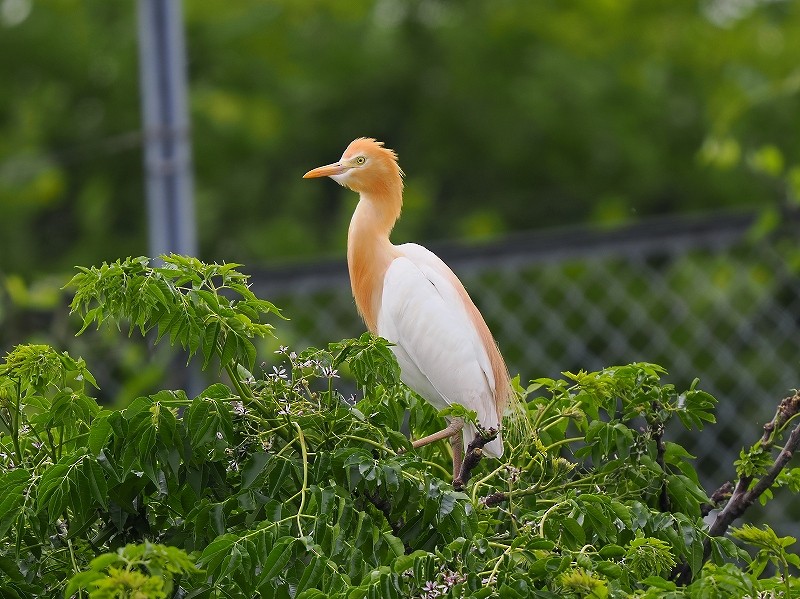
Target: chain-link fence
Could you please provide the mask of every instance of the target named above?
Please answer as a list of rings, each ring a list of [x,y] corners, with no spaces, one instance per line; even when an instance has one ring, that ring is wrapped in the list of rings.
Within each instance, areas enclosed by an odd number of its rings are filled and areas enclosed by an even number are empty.
[[[656,362],[669,370],[671,382],[684,389],[697,376],[701,387],[719,399],[716,425],[680,439],[697,458],[709,492],[733,473],[733,464],[743,443],[752,443],[760,435],[760,425],[772,418],[779,400],[800,384],[800,256],[793,234],[754,236],[752,216],[722,216],[700,221],[658,221],[614,231],[563,231],[509,239],[497,244],[466,248],[440,247],[433,248],[458,274],[494,332],[512,374],[520,373],[523,384],[533,378],[639,361]],[[343,261],[258,272],[253,280],[257,293],[276,302],[292,320],[280,325],[280,337],[298,348],[359,335],[364,329],[354,307]]]

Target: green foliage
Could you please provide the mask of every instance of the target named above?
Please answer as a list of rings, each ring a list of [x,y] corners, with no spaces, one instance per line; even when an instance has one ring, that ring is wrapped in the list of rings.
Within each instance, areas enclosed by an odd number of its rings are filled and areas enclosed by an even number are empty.
[[[675,418],[692,431],[712,421],[713,399],[694,385],[682,392],[662,382],[663,368],[641,363],[538,380],[522,391],[536,436],[508,445],[504,459],[482,461],[464,493],[451,489],[447,443],[413,449],[402,431],[407,421],[414,437],[433,432],[445,423],[435,410],[400,384],[398,367],[387,341],[366,335],[297,353],[281,345],[276,366],[254,373],[250,339],[272,331],[260,316],[279,313],[271,304],[253,298],[235,265],[213,265],[169,255],[158,268],[141,258],[81,270],[71,283],[76,290],[73,306],[88,324],[110,322],[144,333],[152,329],[203,358],[204,366],[218,360],[229,376],[192,397],[177,389],[140,397],[123,410],[102,410],[89,393],[95,382],[83,361],[45,346],[19,346],[0,365],[0,592],[4,597],[279,598],[511,597],[566,598],[644,597],[687,598],[738,596],[760,592],[796,592],[797,556],[787,550],[795,539],[778,537],[771,529],[740,528],[732,537],[759,549],[753,559],[728,538],[708,538],[700,507],[708,501],[687,451],[663,438],[666,425]],[[365,397],[357,402],[341,394],[334,383],[348,370]],[[685,564],[691,574],[685,587],[674,582],[676,568]],[[779,484],[793,488],[795,476],[790,473]],[[774,577],[764,570],[770,563],[779,571]]]
[[[627,565],[631,568],[633,576],[638,579],[644,579],[652,575],[668,576],[677,563],[671,552],[669,544],[659,539],[639,536],[628,544],[626,555]]]
[[[70,597],[81,589],[91,589],[88,594],[90,599],[111,599],[122,598],[163,599],[173,596],[175,589],[175,578],[179,579],[183,576],[199,574],[200,570],[184,551],[175,547],[153,544],[146,541],[138,545],[128,545],[119,549],[114,553],[104,553],[90,562],[87,569],[72,577],[64,593],[65,597]]]
[[[770,562],[780,572],[785,579],[789,579],[789,564],[800,569],[800,557],[796,554],[787,552],[787,548],[795,543],[796,539],[792,537],[780,537],[767,525],[762,529],[746,524],[732,532],[733,537],[759,549],[754,560],[749,566],[756,576],[760,576]]]
[[[171,255],[162,257],[164,266],[152,267],[148,258],[139,257],[91,268],[82,268],[67,285],[76,289],[70,308],[83,316],[82,332],[93,323],[101,324],[108,319],[116,321],[128,320],[131,331],[137,326],[143,336],[154,327],[158,328],[156,343],[168,334],[171,345],[178,343],[192,355],[201,349],[204,369],[214,355],[218,354],[222,367],[229,367],[234,360],[250,369],[254,367],[256,350],[250,338],[271,335],[273,326],[260,322],[262,314],[280,314],[273,304],[255,297],[247,285],[247,276],[236,271],[237,264],[205,264],[194,258]],[[228,299],[227,292],[237,295],[239,299]]]

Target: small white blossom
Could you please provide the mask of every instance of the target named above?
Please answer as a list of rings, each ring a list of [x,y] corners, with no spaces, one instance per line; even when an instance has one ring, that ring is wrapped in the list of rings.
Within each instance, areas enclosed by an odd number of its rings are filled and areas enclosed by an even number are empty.
[[[423,596],[427,599],[433,599],[441,595],[441,591],[439,586],[433,581],[427,581],[423,587],[424,594]]]
[[[513,466],[507,465],[506,469],[509,474],[509,482],[513,483],[518,481],[520,477],[521,471],[520,469]]]
[[[327,366],[323,366],[321,370],[322,376],[329,378],[339,378],[338,372],[337,370]]]
[[[280,345],[278,350],[277,350],[273,353],[278,354],[284,354],[288,351],[288,347],[283,345]]]
[[[221,440],[223,439],[223,435],[222,432],[218,431],[216,434],[216,438],[219,440]]]
[[[241,401],[231,401],[231,405],[233,409],[234,414],[241,416],[246,413],[246,409]]]
[[[466,577],[456,572],[449,570],[445,570],[444,575],[444,582],[445,590],[449,590],[453,585],[462,583],[466,581]]]

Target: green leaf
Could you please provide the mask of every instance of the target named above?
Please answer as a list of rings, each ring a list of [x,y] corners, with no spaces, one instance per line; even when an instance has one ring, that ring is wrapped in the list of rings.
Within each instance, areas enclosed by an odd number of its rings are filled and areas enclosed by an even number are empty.
[[[118,553],[105,553],[91,560],[89,566],[91,570],[99,572],[105,570],[110,566],[116,564],[121,561],[123,561],[121,557]]]
[[[648,576],[641,581],[642,584],[648,586],[668,591],[674,591],[677,589],[677,585],[674,582],[666,580],[658,576]]]
[[[624,548],[618,545],[612,544],[608,544],[599,549],[599,554],[600,556],[607,559],[610,558],[618,558],[624,556],[626,552]]]
[[[573,518],[566,517],[561,520],[560,523],[563,528],[564,536],[567,545],[571,547],[579,547],[585,544],[586,538],[584,531],[580,524]]]
[[[415,560],[418,558],[430,555],[429,553],[423,550],[417,550],[409,554],[397,557],[392,564],[392,571],[396,573],[401,574],[413,567]]]
[[[86,455],[80,452],[72,455],[67,455],[58,462],[47,469],[42,476],[37,491],[37,504],[39,513],[47,510],[52,517],[58,516],[65,510],[69,497],[69,491],[77,486],[77,478],[81,463]]]
[[[17,510],[24,498],[23,491],[29,483],[31,476],[29,472],[21,467],[7,472],[0,472],[0,538],[4,538],[7,532],[19,514]]]
[[[228,557],[234,545],[240,539],[237,535],[229,533],[218,537],[204,549],[198,561],[199,566],[206,568],[209,574],[213,575],[222,563],[225,558]]]
[[[623,575],[623,569],[617,564],[610,561],[602,561],[595,564],[596,570],[605,576],[610,579],[620,579]]]
[[[262,580],[267,581],[271,581],[286,568],[286,566],[293,557],[292,547],[295,543],[297,539],[285,537],[278,540],[272,548],[264,561],[262,565]]]
[[[248,489],[258,481],[261,485],[261,479],[267,465],[270,464],[273,456],[263,452],[258,452],[253,454],[242,469],[242,489]]]
[[[401,556],[405,553],[405,548],[401,539],[388,532],[384,531],[382,534],[383,539],[387,544],[392,553],[397,557]]]
[[[309,564],[305,569],[297,587],[297,592],[300,593],[307,589],[314,588],[318,583],[322,577],[323,572],[325,571],[327,559],[316,555],[314,555]]]
[[[97,462],[87,458],[83,463],[83,472],[88,483],[88,488],[91,496],[103,509],[107,509],[108,493],[108,489],[107,482],[104,475],[103,470]]]
[[[109,412],[103,412],[94,419],[89,429],[88,442],[89,451],[96,456],[102,451],[111,435],[112,429],[111,424],[108,420]]]
[[[96,581],[105,578],[105,575],[101,572],[94,570],[90,570],[76,573],[70,580],[64,592],[64,597],[71,597],[79,592],[79,590],[88,589],[91,584]]]
[[[477,412],[474,410],[470,410],[459,404],[455,403],[449,405],[438,412],[438,416],[443,418],[447,417],[456,418],[461,418],[468,422],[477,423]]]
[[[328,595],[319,590],[315,589],[308,589],[297,595],[297,599],[327,599]]]
[[[249,370],[253,370],[256,360],[257,355],[255,345],[247,339],[243,338],[239,338],[239,350],[237,353],[244,356],[245,363]]]
[[[221,353],[220,362],[223,367],[229,365],[237,355],[237,351],[238,347],[237,342],[237,338],[232,331],[227,331],[224,337],[223,345]]]
[[[217,350],[217,344],[220,333],[220,324],[218,320],[214,320],[211,324],[207,326],[202,338],[201,348],[203,357],[202,370],[206,369],[211,359]]]

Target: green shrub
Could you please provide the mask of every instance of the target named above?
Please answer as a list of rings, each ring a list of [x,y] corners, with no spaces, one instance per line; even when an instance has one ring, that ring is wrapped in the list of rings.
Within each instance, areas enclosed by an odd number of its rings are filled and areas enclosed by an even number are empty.
[[[791,574],[800,562],[789,550],[795,539],[777,536],[770,528],[741,527],[732,536],[757,550],[753,558],[720,531],[711,536],[704,520],[713,504],[698,482],[691,455],[664,437],[665,426],[675,418],[694,431],[713,421],[714,398],[694,386],[682,392],[661,381],[665,371],[656,365],[641,363],[539,380],[517,391],[524,397],[535,436],[509,441],[504,460],[483,460],[463,493],[450,486],[448,444],[440,443],[414,450],[401,430],[408,425],[414,437],[438,430],[445,422],[434,409],[399,383],[399,370],[386,341],[367,335],[296,353],[281,346],[278,366],[258,368],[254,339],[274,334],[265,317],[280,315],[272,304],[254,297],[236,265],[214,265],[170,255],[158,267],[141,257],[81,270],[69,284],[75,291],[72,307],[90,325],[111,322],[183,346],[207,368],[217,367],[220,379],[194,398],[177,389],[138,398],[123,410],[103,410],[90,395],[97,384],[83,361],[44,345],[23,345],[9,352],[0,368],[0,589],[3,597],[245,598],[538,597],[542,598],[798,596],[800,586]],[[772,459],[773,447],[794,416],[786,406],[770,434],[742,454],[738,483],[748,490],[786,486],[795,491],[799,473]],[[346,369],[364,394],[357,403],[337,391],[337,379]],[[735,489],[729,507],[746,495]]]

